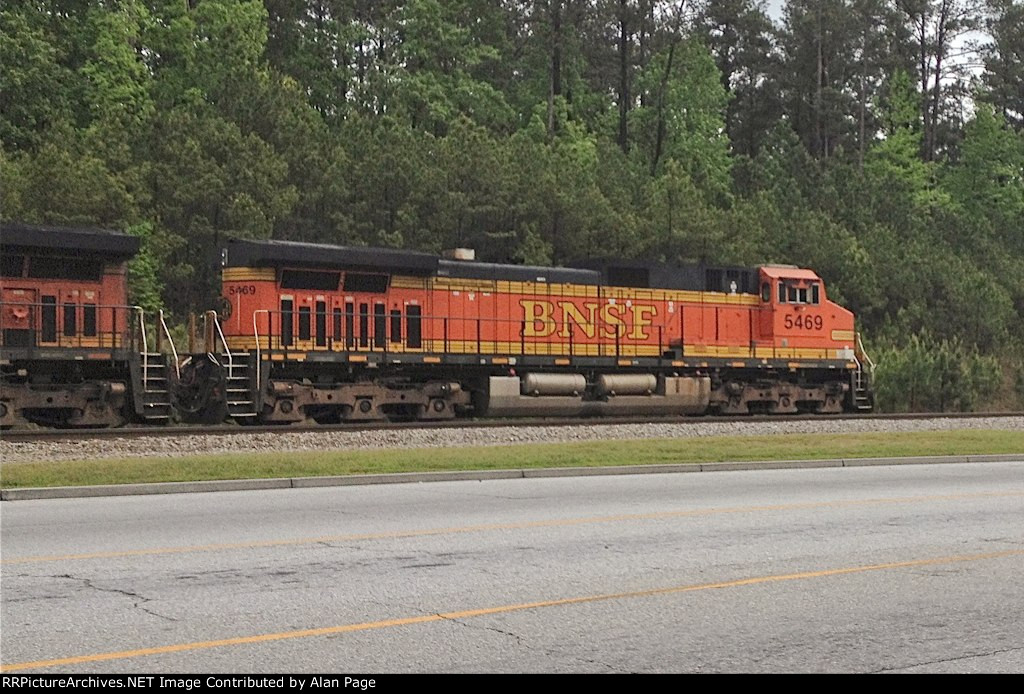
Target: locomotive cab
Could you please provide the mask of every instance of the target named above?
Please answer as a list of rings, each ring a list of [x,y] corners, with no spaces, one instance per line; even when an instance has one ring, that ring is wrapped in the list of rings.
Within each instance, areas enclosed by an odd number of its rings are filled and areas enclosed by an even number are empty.
[[[761,337],[771,344],[773,356],[786,359],[820,359],[828,363],[830,369],[843,369],[851,375],[844,387],[848,393],[846,409],[866,411],[872,408],[871,383],[871,362],[861,347],[855,328],[853,313],[827,298],[825,282],[813,271],[792,266],[765,266],[760,269]]]
[[[768,339],[776,350],[793,350],[788,356],[812,356],[825,359],[851,359],[854,337],[852,312],[828,300],[824,283],[814,271],[789,266],[765,266],[760,270],[761,338]],[[813,355],[806,351],[813,349],[822,353]]]

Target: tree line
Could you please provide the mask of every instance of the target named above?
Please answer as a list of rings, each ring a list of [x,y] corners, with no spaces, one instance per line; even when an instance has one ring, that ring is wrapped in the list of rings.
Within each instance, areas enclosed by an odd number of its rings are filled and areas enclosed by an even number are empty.
[[[754,0],[207,0],[7,0],[0,11],[0,178],[3,219],[119,228],[143,238],[143,252],[130,268],[134,301],[181,317],[214,303],[220,240],[227,236],[402,247],[431,251],[469,245],[485,260],[567,265],[585,255],[745,264],[782,261],[816,269],[834,297],[856,312],[870,348],[882,353],[880,404],[884,407],[987,408],[1024,406],[1024,3],[1019,0],[788,0],[776,19]],[[964,393],[952,398],[938,392],[953,387]]]

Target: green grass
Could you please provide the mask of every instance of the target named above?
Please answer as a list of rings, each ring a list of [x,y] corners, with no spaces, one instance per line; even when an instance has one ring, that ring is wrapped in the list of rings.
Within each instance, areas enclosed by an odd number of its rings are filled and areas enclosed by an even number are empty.
[[[0,465],[0,484],[3,488],[44,487],[156,482],[339,475],[425,471],[477,470],[730,461],[1014,453],[1024,453],[1024,432],[989,430],[968,430],[887,434],[731,436],[684,439],[666,439],[518,445],[479,447],[356,451],[334,450],[299,452],[224,454],[200,456],[14,463]]]

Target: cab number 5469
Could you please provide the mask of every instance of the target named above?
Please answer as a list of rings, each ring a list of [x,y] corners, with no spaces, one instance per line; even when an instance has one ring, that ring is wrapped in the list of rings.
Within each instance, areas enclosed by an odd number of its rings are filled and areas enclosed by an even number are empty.
[[[784,326],[788,329],[796,328],[810,331],[823,329],[823,320],[821,316],[806,316],[800,314],[795,316],[787,314],[784,318]]]

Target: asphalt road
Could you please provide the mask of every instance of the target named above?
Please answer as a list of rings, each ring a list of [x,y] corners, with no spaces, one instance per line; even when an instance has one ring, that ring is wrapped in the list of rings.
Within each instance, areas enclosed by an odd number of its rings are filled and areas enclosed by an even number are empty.
[[[515,480],[8,502],[0,505],[2,528],[0,656],[4,672],[495,672],[746,672],[779,671],[1023,672],[1024,655],[1024,462]]]

